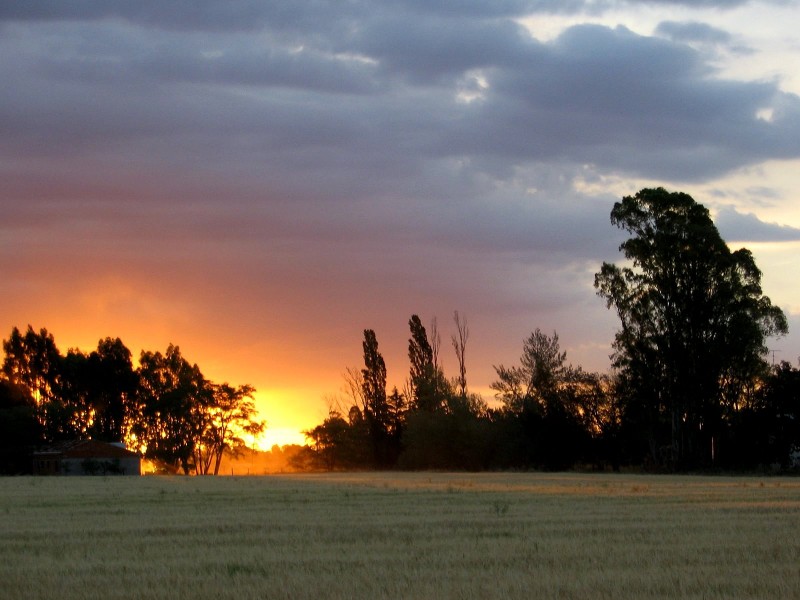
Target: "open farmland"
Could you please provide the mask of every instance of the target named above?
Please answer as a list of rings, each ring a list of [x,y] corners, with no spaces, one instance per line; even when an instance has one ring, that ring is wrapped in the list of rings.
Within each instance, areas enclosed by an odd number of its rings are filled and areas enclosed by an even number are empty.
[[[513,474],[368,473],[227,478],[174,477],[110,478],[0,478],[0,599],[159,598],[169,599],[332,598],[800,598],[800,480],[784,478],[724,478],[611,475]]]

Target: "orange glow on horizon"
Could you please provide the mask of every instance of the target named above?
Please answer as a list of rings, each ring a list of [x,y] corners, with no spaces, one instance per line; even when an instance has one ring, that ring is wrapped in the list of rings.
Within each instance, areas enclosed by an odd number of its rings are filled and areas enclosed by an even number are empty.
[[[138,368],[142,350],[164,352],[170,343],[177,345],[185,359],[199,366],[204,376],[215,383],[227,382],[232,385],[251,384],[256,390],[254,397],[257,413],[255,418],[266,422],[265,432],[255,439],[244,439],[247,445],[267,452],[274,444],[280,446],[306,443],[302,432],[319,424],[327,414],[326,394],[337,391],[341,384],[338,375],[327,381],[313,377],[310,364],[301,370],[292,356],[288,356],[277,342],[259,339],[241,340],[234,331],[220,336],[216,324],[198,327],[198,322],[186,318],[182,321],[171,321],[167,312],[153,320],[135,312],[124,317],[118,312],[108,312],[105,301],[98,301],[91,309],[74,311],[67,307],[32,309],[28,307],[9,307],[5,329],[0,332],[0,339],[8,339],[13,326],[25,332],[29,324],[36,332],[43,328],[53,335],[60,352],[65,355],[70,348],[89,353],[97,348],[98,341],[107,337],[119,338],[131,352],[133,367]],[[154,309],[152,315],[160,315]]]
[[[255,449],[262,451],[269,451],[276,445],[281,447],[289,445],[305,445],[306,439],[304,435],[299,431],[289,428],[279,428],[277,429],[268,427],[264,433],[255,440]]]

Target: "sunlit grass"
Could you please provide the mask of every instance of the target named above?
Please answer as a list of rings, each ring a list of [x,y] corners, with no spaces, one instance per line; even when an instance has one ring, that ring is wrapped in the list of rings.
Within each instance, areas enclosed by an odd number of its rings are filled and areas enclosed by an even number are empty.
[[[719,478],[640,476],[510,474],[367,473],[236,478],[0,478],[0,598],[202,598],[800,598],[800,480],[781,478]]]

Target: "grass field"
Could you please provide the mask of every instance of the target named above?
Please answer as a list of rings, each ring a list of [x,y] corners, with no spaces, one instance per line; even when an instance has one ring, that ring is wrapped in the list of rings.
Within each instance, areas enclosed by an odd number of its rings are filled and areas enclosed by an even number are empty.
[[[614,475],[512,474],[367,473],[254,477],[0,478],[0,595],[1,599],[168,598],[184,599],[315,598],[800,598],[800,480],[785,478],[722,478]]]

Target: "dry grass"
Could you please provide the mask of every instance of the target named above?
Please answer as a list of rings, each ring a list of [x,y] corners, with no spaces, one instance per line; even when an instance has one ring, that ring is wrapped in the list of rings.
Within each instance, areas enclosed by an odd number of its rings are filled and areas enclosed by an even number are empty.
[[[231,478],[0,478],[0,599],[156,598],[201,599],[210,598],[800,598],[800,480],[780,478],[719,478],[598,475],[369,473]]]

